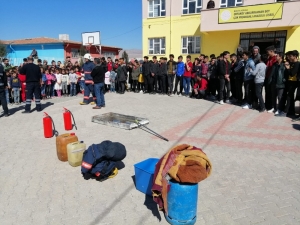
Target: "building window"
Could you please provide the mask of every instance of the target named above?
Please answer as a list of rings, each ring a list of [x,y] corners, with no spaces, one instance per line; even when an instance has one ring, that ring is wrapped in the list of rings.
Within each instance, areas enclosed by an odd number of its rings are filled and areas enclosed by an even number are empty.
[[[113,52],[104,52],[102,53],[103,57],[107,58],[110,57],[113,61],[115,58],[116,54]]]
[[[80,54],[80,50],[78,49],[73,49],[72,47],[71,52],[71,57],[74,58],[79,58]]]
[[[192,36],[190,37],[182,37],[182,54],[196,54],[200,53],[200,37],[196,37]]]
[[[149,40],[149,52],[150,56],[152,54],[165,54],[165,38],[152,38],[150,39]]]
[[[152,18],[155,17],[161,17],[166,16],[165,1],[166,0],[149,0],[148,3],[148,17]]]
[[[242,6],[243,4],[243,0],[220,0],[220,7],[222,8],[229,7]]]
[[[183,14],[191,14],[200,13],[200,12],[202,8],[202,0],[183,0]]]

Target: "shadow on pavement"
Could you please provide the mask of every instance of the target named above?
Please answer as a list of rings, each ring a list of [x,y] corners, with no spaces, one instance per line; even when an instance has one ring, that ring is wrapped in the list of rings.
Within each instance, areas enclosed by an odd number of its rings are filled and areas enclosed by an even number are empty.
[[[152,212],[153,216],[157,217],[160,222],[161,220],[161,216],[158,210],[157,204],[154,202],[152,197],[147,195],[145,195],[145,200],[144,204],[147,208],[148,209]],[[141,218],[141,219],[138,224],[142,224],[144,220],[144,218]]]
[[[293,128],[300,131],[300,124],[292,124]]]
[[[145,199],[144,204],[147,208],[148,209],[152,212],[153,216],[157,217],[159,221],[161,221],[161,217],[157,207],[157,204],[154,202],[152,197],[147,195],[145,195]],[[131,177],[134,183],[135,187],[136,187],[135,175],[134,175]],[[136,224],[142,224],[144,220],[144,217],[142,217],[140,221]]]
[[[95,220],[88,225],[96,225],[101,224],[101,221],[110,213],[112,209],[128,195],[131,189],[135,188],[133,187],[135,186],[131,185],[126,189],[117,197],[115,199],[108,207],[106,210],[105,210],[95,218]]]
[[[134,185],[136,188],[136,184],[135,175],[134,175],[130,178],[132,178]]]
[[[12,115],[17,112],[20,111],[26,110],[25,109],[25,105],[19,105],[18,107],[12,108],[9,109],[9,114]],[[48,107],[54,105],[54,103],[48,102],[44,104],[42,104],[42,110],[43,110]],[[32,112],[36,110],[34,107],[30,112]],[[33,106],[35,106],[33,102],[32,105]]]

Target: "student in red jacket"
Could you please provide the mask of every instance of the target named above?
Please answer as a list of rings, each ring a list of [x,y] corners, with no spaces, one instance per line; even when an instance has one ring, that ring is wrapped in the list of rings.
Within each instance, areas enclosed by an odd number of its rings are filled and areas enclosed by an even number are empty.
[[[183,87],[185,92],[185,96],[188,97],[189,97],[190,85],[192,74],[193,63],[191,61],[191,57],[189,54],[186,58],[187,62],[186,60],[185,66],[184,69],[185,67],[183,78]]]
[[[25,84],[26,80],[26,76],[22,74],[18,74],[18,77],[20,81],[21,85],[21,101],[24,102],[26,101],[26,92],[25,94],[26,86],[26,82]]]
[[[201,77],[201,75],[197,75],[197,80],[193,88],[194,88],[195,97],[198,99],[201,99],[206,97],[206,93],[208,85],[208,83],[207,79]]]

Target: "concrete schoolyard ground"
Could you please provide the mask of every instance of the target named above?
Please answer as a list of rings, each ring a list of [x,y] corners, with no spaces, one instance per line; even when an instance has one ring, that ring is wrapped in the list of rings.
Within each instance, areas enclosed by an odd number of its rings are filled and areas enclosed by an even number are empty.
[[[60,134],[64,134],[62,113],[65,106],[72,111],[75,117],[78,129],[75,134],[88,145],[106,140],[122,142],[127,147],[127,156],[123,161],[125,166],[115,178],[100,182],[93,180],[84,180],[78,167],[72,167],[66,162],[58,161],[56,153],[55,138],[44,139],[42,123],[43,114],[35,111],[30,114],[21,114],[23,106],[10,107],[12,114],[9,118],[0,117],[0,225],[16,224],[59,225],[65,224],[102,225],[116,224],[141,225],[168,224],[151,199],[135,189],[134,182],[134,164],[149,158],[159,158],[170,148],[179,143],[188,143],[202,148],[211,160],[213,167],[212,175],[199,184],[198,214],[197,224],[242,224],[268,224],[272,225],[291,224],[300,224],[300,123],[287,118],[277,118],[267,113],[260,114],[256,111],[243,109],[232,105],[220,105],[204,100],[195,100],[183,97],[173,97],[128,93],[124,95],[106,94],[106,108],[94,111],[91,106],[80,106],[81,97],[54,99],[44,104],[44,111],[53,117],[56,127]],[[126,130],[105,126],[91,122],[91,116],[108,112],[113,112],[144,117],[150,120],[148,127],[168,138],[170,142],[163,141],[140,129]]]

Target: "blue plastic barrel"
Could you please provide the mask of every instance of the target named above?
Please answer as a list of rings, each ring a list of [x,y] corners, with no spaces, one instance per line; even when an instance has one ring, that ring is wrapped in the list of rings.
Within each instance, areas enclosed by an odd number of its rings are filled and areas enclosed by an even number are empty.
[[[194,225],[196,222],[197,211],[198,189],[198,184],[186,184],[175,182],[177,181],[169,181],[170,186],[170,190],[167,197],[168,211],[168,215],[165,215],[166,219],[170,224],[175,225]]]

